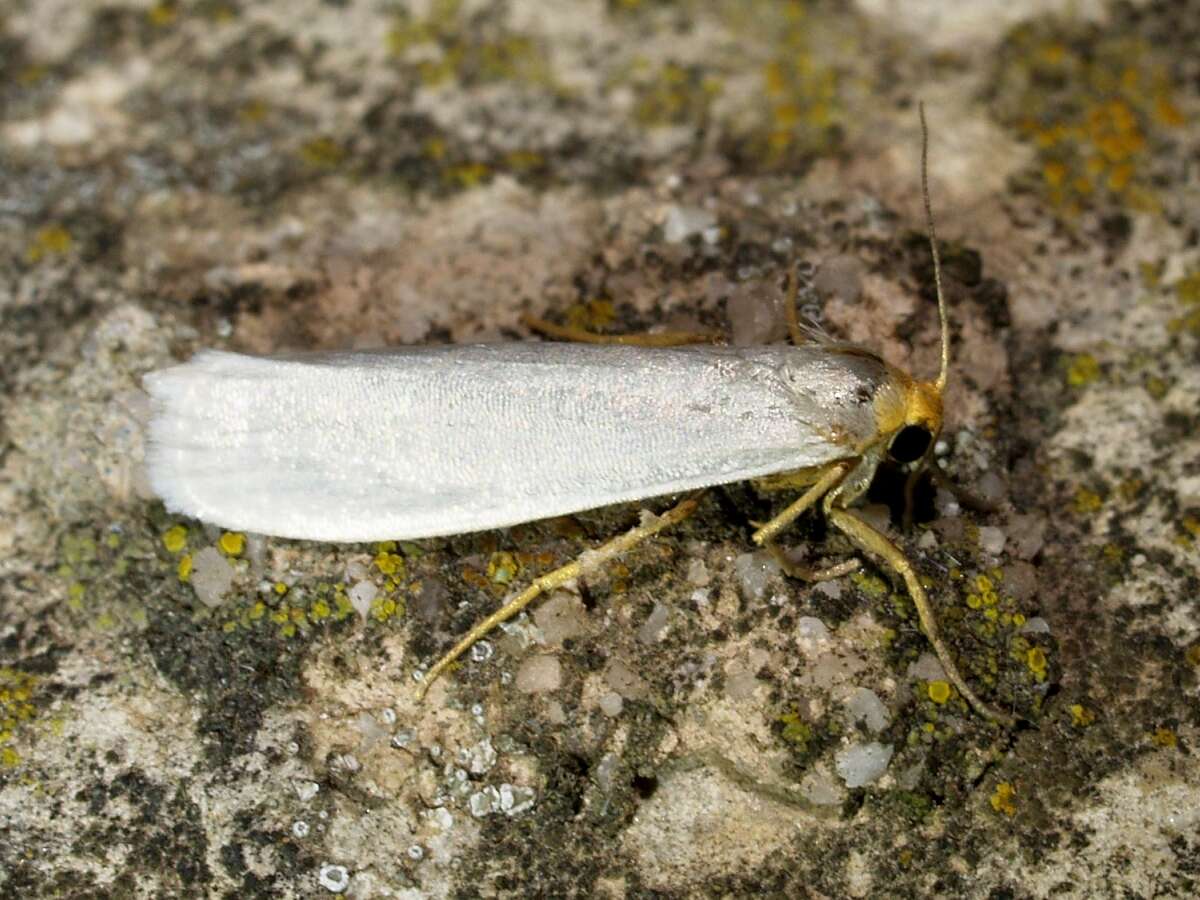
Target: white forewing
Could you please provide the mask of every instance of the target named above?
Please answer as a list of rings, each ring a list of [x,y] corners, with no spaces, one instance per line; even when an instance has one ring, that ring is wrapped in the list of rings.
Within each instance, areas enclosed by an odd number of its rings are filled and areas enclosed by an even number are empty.
[[[487,529],[612,504],[817,465],[848,455],[847,440],[869,436],[875,424],[863,390],[884,371],[876,359],[847,361],[824,347],[650,349],[543,343],[513,343],[266,358],[211,351],[145,378],[154,403],[147,463],[152,485],[169,508],[221,526],[286,537],[336,541],[418,538]]]

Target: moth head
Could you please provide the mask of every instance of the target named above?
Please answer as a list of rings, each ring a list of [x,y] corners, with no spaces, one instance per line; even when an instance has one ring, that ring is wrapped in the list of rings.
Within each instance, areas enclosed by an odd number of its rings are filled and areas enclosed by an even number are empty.
[[[922,459],[930,450],[942,427],[942,403],[941,390],[935,382],[912,382],[909,388],[905,404],[902,424],[892,433],[888,443],[888,454],[894,460],[901,463],[912,463]]]

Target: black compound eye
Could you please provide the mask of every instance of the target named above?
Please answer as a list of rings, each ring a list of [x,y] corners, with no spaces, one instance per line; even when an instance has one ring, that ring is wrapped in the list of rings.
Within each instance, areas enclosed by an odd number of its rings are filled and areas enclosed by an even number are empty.
[[[917,461],[927,452],[933,436],[928,429],[919,425],[908,425],[903,428],[893,437],[889,450],[889,455],[899,463],[909,463]]]

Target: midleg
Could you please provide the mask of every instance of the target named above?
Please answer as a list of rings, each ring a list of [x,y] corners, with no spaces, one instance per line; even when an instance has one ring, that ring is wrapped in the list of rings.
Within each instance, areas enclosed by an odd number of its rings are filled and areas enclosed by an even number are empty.
[[[574,561],[537,578],[528,587],[499,609],[476,625],[425,674],[418,688],[418,700],[422,700],[434,681],[478,640],[500,624],[512,618],[539,596],[585,574],[614,559],[643,541],[684,520],[694,512],[698,505],[702,491],[685,499],[660,516],[651,516],[637,526],[593,550],[586,551]]]
[[[804,494],[768,522],[757,529],[752,536],[753,541],[760,546],[765,546],[775,538],[779,533],[836,486],[849,470],[850,466],[846,464],[832,464]]]

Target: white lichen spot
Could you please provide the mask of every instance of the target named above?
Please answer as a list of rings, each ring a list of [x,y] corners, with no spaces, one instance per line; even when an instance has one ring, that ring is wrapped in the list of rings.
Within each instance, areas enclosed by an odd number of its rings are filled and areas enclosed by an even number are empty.
[[[498,756],[496,751],[491,743],[490,739],[486,738],[467,750],[465,762],[468,766],[471,773],[477,775],[483,774],[490,770],[496,763]]]
[[[310,826],[305,820],[296,820],[293,824],[291,830],[293,835],[298,839],[304,839],[310,832]]]
[[[531,788],[516,786],[505,783],[500,785],[498,792],[499,800],[499,810],[510,816],[515,816],[532,808],[535,801],[535,793]]]
[[[483,818],[495,812],[499,806],[499,792],[493,786],[488,786],[470,795],[468,799],[468,810],[474,818]]]
[[[328,864],[323,864],[320,869],[318,877],[319,884],[324,888],[332,893],[344,893],[350,885],[350,874],[345,866]]]
[[[484,662],[491,658],[494,652],[492,644],[485,640],[479,640],[472,645],[469,654],[472,661],[477,662]]]
[[[423,859],[425,854],[424,848],[418,844],[413,844],[407,848],[406,854],[411,859],[415,861],[419,861]]]
[[[302,781],[296,784],[296,791],[301,802],[307,802],[313,799],[319,791],[320,787],[318,783],[313,781]]]
[[[671,205],[667,210],[663,223],[663,235],[665,242],[674,244],[682,243],[692,236],[699,234],[716,225],[716,217],[711,213],[704,210],[675,205]]]
[[[425,811],[423,815],[434,827],[443,832],[447,832],[453,827],[453,817],[449,810],[444,807],[437,807]]]

